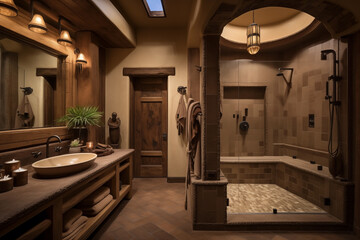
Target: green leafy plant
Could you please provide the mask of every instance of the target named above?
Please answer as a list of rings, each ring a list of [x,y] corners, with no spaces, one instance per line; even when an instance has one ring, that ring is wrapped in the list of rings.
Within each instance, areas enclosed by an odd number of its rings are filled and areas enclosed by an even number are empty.
[[[60,122],[66,122],[66,127],[71,128],[79,127],[79,128],[93,125],[98,126],[100,126],[100,120],[102,116],[103,113],[98,111],[98,107],[92,106],[80,107],[82,106],[74,106],[76,107],[71,107],[67,109],[66,113],[63,117],[58,120]]]
[[[71,140],[70,147],[77,147],[81,146],[80,139],[79,138],[78,139],[74,139],[72,142]]]

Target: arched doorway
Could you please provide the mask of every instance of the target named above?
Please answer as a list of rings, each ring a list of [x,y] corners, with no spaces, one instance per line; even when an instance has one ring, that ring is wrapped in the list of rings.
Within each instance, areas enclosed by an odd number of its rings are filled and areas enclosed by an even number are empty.
[[[214,109],[220,109],[220,97],[219,62],[220,56],[219,52],[220,44],[219,45],[221,31],[226,24],[234,18],[248,11],[259,8],[270,6],[275,6],[292,8],[306,12],[313,16],[322,22],[330,33],[335,37],[341,36],[352,26],[357,22],[354,16],[350,11],[332,3],[319,1],[310,1],[292,2],[281,0],[276,0],[272,1],[252,1],[242,2],[236,5],[226,4],[221,4],[206,26],[203,35],[204,56],[203,61],[204,71],[202,83],[203,87],[202,98],[202,103],[204,119],[203,132],[203,159],[205,175],[205,180],[209,180],[220,179],[220,131],[219,127],[220,117],[220,111],[214,111]]]

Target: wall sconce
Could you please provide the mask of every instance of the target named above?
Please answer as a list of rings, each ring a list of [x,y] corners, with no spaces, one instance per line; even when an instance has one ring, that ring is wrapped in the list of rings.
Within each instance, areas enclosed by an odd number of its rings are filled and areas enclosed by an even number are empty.
[[[33,0],[31,0],[30,7],[31,7],[31,11],[32,19],[28,25],[28,28],[32,31],[34,32],[43,34],[47,32],[47,28],[45,22],[43,18],[40,14],[35,14],[34,16]]]
[[[60,16],[58,22],[59,34],[59,38],[57,40],[58,43],[64,46],[70,46],[72,43],[71,37],[68,31],[64,30],[61,30],[61,20],[64,18]]]
[[[84,53],[83,55],[77,47],[74,51],[75,54],[78,54],[78,56],[76,60],[76,65],[79,66],[79,70],[82,70],[82,64],[87,64],[87,61],[84,55]]]
[[[0,14],[11,17],[17,16],[18,14],[18,10],[16,6],[13,1],[14,0],[0,0]]]

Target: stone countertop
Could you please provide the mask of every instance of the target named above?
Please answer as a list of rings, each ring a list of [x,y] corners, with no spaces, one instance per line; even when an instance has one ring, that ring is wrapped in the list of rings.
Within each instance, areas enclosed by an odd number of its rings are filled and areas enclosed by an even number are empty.
[[[133,153],[134,149],[114,149],[114,153],[110,155],[102,157],[99,157],[95,160],[93,165],[89,168],[81,172],[68,176],[59,178],[45,179],[36,178],[36,174],[31,166],[25,166],[29,171],[28,184],[20,187],[14,187],[11,191],[0,193],[0,229],[19,218],[28,214],[37,208],[56,198],[78,184],[85,181],[96,174],[119,161],[127,157]]]

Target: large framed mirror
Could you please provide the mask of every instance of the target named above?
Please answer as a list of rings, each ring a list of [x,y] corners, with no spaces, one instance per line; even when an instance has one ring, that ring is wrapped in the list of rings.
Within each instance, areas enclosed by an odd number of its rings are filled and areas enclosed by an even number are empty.
[[[0,16],[1,23],[0,26],[0,154],[5,151],[9,151],[25,147],[33,146],[45,143],[47,138],[52,135],[58,135],[63,139],[70,139],[70,134],[66,127],[62,124],[58,123],[57,119],[64,115],[66,107],[72,106],[76,100],[74,93],[76,88],[75,65],[75,58],[73,47],[65,47],[56,43],[57,33],[56,29],[52,30],[45,35],[41,35],[28,31],[27,27],[20,18],[12,19]]]
[[[9,37],[0,33],[0,110],[0,131],[9,130],[33,128],[50,127],[58,125],[55,118],[54,109],[60,105],[55,104],[55,95],[56,87],[58,58],[42,50]]]

